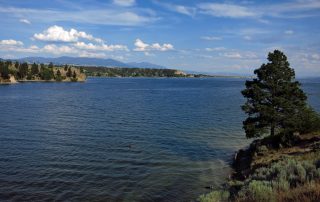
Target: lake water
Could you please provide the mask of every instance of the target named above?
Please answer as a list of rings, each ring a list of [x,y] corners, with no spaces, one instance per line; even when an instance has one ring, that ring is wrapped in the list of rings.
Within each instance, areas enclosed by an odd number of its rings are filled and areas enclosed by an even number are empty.
[[[245,117],[240,108],[244,101],[240,92],[244,87],[244,79],[187,79],[115,78],[89,78],[86,83],[28,83],[0,86],[0,201],[10,200],[15,201],[182,201],[193,201],[202,193],[208,192],[206,186],[220,187],[228,176],[232,156],[236,150],[247,145],[242,128],[242,122]],[[304,89],[309,95],[310,104],[320,112],[320,80],[302,80]]]

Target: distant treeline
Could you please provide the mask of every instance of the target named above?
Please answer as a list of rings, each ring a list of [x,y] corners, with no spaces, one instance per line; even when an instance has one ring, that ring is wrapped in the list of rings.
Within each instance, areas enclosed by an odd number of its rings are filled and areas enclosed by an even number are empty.
[[[61,65],[54,65],[53,63],[45,64],[41,63],[41,64],[32,63],[34,64],[29,64],[25,62],[21,63],[17,61],[4,60],[0,60],[0,81],[8,79],[12,76],[18,81],[31,80],[44,80],[48,81],[52,80],[61,81],[77,81],[79,73],[84,76],[105,77],[213,77],[208,75],[200,74],[187,74],[181,71],[173,69],[164,69],[142,68],[129,68],[113,67],[91,66],[83,66]]]
[[[186,74],[183,72],[177,70],[171,69],[158,69],[138,68],[121,68],[101,67],[81,67],[84,71],[87,76],[109,77],[187,77],[191,75]]]
[[[54,66],[54,63],[44,64],[40,64],[32,63],[34,64],[29,64],[25,62],[21,63],[17,61],[4,60],[0,60],[0,81],[5,82],[9,81],[10,77],[14,77],[15,80],[20,81],[26,81],[30,80],[41,81],[41,80],[48,81],[77,81],[80,74],[83,74],[83,68],[77,68],[66,65],[63,67]]]

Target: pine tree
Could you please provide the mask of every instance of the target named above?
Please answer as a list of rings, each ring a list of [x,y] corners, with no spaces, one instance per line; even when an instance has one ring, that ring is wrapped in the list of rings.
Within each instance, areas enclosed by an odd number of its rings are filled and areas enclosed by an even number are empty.
[[[60,70],[58,69],[56,73],[56,78],[55,76],[56,81],[62,81],[62,76]]]
[[[16,67],[17,71],[20,65],[18,61],[16,61],[15,64],[15,69]]]
[[[40,71],[43,71],[45,68],[45,66],[42,62],[40,65]]]
[[[31,68],[31,74],[34,75],[38,75],[39,71],[38,64],[34,63],[33,64]]]
[[[9,66],[7,62],[4,62],[0,61],[0,76],[4,79],[9,79]]]
[[[73,76],[72,74],[73,79],[76,79],[77,75],[75,71],[73,71]]]
[[[54,66],[52,62],[50,62],[48,66],[48,68],[53,69]]]
[[[28,64],[26,62],[22,63],[19,67],[19,74],[18,72],[20,79],[22,79],[27,75],[28,71]]]
[[[69,67],[67,72],[66,75],[67,77],[71,77],[72,76],[72,72],[70,67]]]
[[[286,132],[300,132],[299,124],[303,121],[298,117],[307,110],[307,106],[306,101],[307,97],[300,87],[300,83],[295,80],[295,74],[294,69],[290,68],[290,66],[286,56],[280,50],[276,50],[272,53],[269,53],[268,58],[268,63],[263,65],[253,73],[258,77],[250,81],[246,81],[246,89],[242,91],[243,96],[247,99],[246,103],[242,107],[246,114],[248,114],[248,117],[243,123],[247,138],[258,137],[265,134],[269,131],[271,136]]]

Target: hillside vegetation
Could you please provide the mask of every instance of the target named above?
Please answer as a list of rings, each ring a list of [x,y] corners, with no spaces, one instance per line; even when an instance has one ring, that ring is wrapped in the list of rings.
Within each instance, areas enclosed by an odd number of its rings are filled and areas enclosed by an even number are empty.
[[[108,77],[193,77],[193,75],[191,75],[184,73],[184,72],[172,69],[160,69],[140,68],[132,68],[104,67],[87,67],[85,66],[81,68],[83,68],[87,76]]]
[[[203,202],[226,201],[266,201],[299,201],[303,202],[312,201],[320,201],[320,115],[307,104],[307,96],[301,88],[301,84],[295,80],[295,71],[291,68],[286,56],[280,50],[276,50],[268,55],[268,63],[255,70],[256,77],[252,80],[246,81],[246,88],[241,92],[246,99],[246,103],[242,107],[243,111],[247,114],[247,118],[243,122],[243,127],[247,138],[255,138],[252,144],[247,149],[238,151],[234,159],[234,172],[231,177],[224,190],[219,190],[200,196],[199,200]]]
[[[0,61],[0,83],[11,83],[29,81],[49,81],[66,82],[70,82],[85,81],[86,77],[82,69],[66,65],[66,66],[62,67],[54,66],[52,63],[48,64],[40,64],[32,63],[34,64],[23,63],[8,61]]]
[[[308,134],[297,136],[294,144],[290,147],[275,146],[269,138],[254,141],[248,149],[239,151],[236,156],[234,165],[235,171],[223,190],[219,190],[200,196],[199,201],[204,202],[233,201],[245,202],[248,201],[299,201],[304,202],[313,201],[315,202],[320,200],[320,132],[314,132]]]

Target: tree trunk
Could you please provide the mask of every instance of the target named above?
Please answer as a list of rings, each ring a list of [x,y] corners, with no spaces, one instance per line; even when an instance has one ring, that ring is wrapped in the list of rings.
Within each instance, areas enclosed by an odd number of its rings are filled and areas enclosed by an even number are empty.
[[[271,130],[270,135],[273,136],[274,136],[275,132],[275,124],[273,123],[271,123]]]

